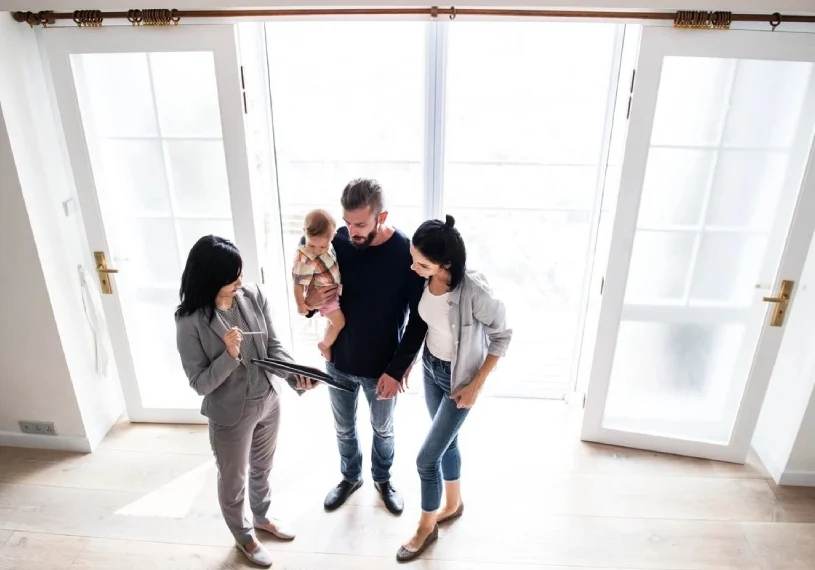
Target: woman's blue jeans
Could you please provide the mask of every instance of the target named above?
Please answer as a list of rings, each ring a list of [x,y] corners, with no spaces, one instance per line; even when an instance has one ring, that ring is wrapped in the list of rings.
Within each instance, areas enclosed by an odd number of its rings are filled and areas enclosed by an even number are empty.
[[[442,476],[444,481],[456,481],[460,478],[461,464],[457,435],[470,409],[459,409],[450,397],[451,383],[451,367],[449,362],[438,359],[425,349],[423,358],[424,388],[426,404],[432,420],[431,427],[417,457],[417,467],[421,482],[421,507],[424,512],[436,512],[440,507],[442,492]]]

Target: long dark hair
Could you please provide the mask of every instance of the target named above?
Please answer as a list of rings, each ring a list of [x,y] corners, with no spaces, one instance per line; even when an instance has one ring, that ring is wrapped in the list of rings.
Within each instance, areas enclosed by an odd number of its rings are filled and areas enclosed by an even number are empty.
[[[464,242],[458,230],[454,226],[456,221],[448,214],[445,221],[435,220],[429,220],[421,224],[412,237],[412,244],[422,255],[432,262],[446,268],[450,275],[450,290],[454,290],[461,282],[464,276],[466,268],[466,250]]]
[[[180,303],[175,313],[177,319],[192,314],[202,308],[206,317],[211,318],[214,313],[216,297],[221,288],[236,281],[242,272],[242,259],[238,248],[229,240],[210,234],[199,239],[190,250],[182,276],[179,294]]]

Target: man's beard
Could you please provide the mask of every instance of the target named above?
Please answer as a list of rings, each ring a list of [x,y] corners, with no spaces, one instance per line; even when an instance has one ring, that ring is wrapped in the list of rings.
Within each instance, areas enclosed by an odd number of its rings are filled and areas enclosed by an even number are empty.
[[[349,236],[349,240],[352,246],[358,249],[365,249],[369,247],[372,243],[376,237],[379,228],[379,224],[377,223],[373,231],[368,234],[364,239],[365,240],[357,241],[353,236]]]

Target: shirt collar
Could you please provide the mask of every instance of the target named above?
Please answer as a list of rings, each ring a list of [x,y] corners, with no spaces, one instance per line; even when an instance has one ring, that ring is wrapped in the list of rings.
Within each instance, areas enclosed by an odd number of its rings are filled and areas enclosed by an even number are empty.
[[[300,252],[311,260],[315,260],[318,256],[309,251],[306,246],[303,244],[299,246],[299,250]]]

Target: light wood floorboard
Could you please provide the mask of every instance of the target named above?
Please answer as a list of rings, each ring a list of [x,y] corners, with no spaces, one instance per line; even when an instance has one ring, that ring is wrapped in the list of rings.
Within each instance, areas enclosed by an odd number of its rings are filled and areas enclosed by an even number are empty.
[[[484,399],[469,417],[461,436],[465,516],[440,533],[440,540],[411,568],[439,570],[740,570],[812,570],[815,566],[815,490],[777,487],[754,456],[742,466],[579,442],[580,413],[557,402]],[[126,569],[209,570],[249,567],[235,548],[217,507],[214,467],[205,426],[133,425],[123,422],[114,427],[97,451],[91,455],[0,447],[0,570]],[[298,539],[286,544],[263,538],[276,557],[275,568],[358,570],[395,568],[394,554],[413,529],[419,513],[419,483],[414,460],[430,422],[421,399],[413,395],[400,398],[396,416],[397,449],[392,481],[405,495],[406,513],[394,518],[382,506],[369,477],[370,429],[361,403],[359,430],[365,458],[365,485],[336,513],[322,511],[324,494],[339,481],[339,463],[326,394],[317,392],[300,399],[286,397],[284,422],[272,478],[275,491],[272,513],[290,519],[298,528]]]

